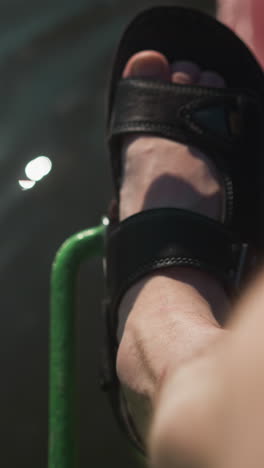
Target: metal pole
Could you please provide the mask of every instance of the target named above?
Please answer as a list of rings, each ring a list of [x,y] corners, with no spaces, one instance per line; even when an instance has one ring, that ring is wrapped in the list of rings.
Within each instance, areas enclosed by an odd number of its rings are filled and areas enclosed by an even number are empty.
[[[105,225],[83,231],[70,237],[59,249],[53,264],[51,282],[51,308],[50,331],[50,390],[49,413],[49,443],[48,468],[74,468],[76,463],[75,430],[75,316],[75,291],[77,271],[82,261],[93,257],[102,254]]]

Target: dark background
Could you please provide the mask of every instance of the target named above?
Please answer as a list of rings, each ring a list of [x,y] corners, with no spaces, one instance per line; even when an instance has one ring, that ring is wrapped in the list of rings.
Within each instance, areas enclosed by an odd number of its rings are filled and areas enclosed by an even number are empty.
[[[113,52],[122,31],[129,18],[142,8],[163,2],[140,0],[44,0],[0,0],[0,206],[0,292],[1,315],[0,340],[1,378],[0,392],[1,436],[0,465],[10,468],[45,468],[47,463],[49,280],[51,264],[56,251],[65,238],[77,231],[98,224],[110,198],[111,184],[104,135],[105,96]],[[98,376],[100,317],[100,303],[103,287],[101,260],[83,265],[80,276],[78,320],[79,340],[78,366],[79,372],[80,467],[136,466],[135,458],[128,444],[116,427],[104,395],[99,391]],[[52,172],[30,190],[22,191],[17,180],[25,178],[24,169],[27,162],[41,154],[49,156],[53,164]],[[214,11],[214,0],[183,0],[173,3]]]

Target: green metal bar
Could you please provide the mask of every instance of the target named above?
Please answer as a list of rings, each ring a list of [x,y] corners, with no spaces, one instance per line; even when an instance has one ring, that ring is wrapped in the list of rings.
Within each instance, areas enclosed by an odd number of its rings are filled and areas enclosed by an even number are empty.
[[[48,468],[74,468],[76,463],[75,442],[75,347],[75,291],[77,271],[83,260],[102,254],[105,224],[97,227],[89,229],[72,236],[62,245],[57,254],[52,268],[51,291],[50,351],[50,391],[49,414],[49,451]]]

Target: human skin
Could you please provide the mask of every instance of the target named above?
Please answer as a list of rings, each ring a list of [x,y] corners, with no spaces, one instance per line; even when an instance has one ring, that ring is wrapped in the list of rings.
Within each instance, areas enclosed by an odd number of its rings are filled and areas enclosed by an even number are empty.
[[[246,42],[258,59],[260,63],[264,66],[264,30],[263,26],[264,16],[264,2],[261,0],[218,0],[218,18],[232,29]]]
[[[264,453],[263,439],[264,427],[264,407],[263,403],[264,381],[264,347],[263,334],[264,318],[263,314],[264,304],[264,274],[262,271],[234,310],[234,316],[227,325],[227,331],[218,342],[204,350],[202,354],[187,363],[180,370],[175,368],[164,381],[157,398],[149,441],[149,452],[154,468],[259,468],[263,467]]]
[[[142,438],[146,440],[153,412],[153,403],[158,388],[172,361],[179,369],[184,361],[191,359],[203,348],[224,332],[219,323],[228,307],[228,300],[220,284],[207,274],[194,269],[177,267],[149,274],[130,288],[123,298],[119,310],[119,328],[118,332],[120,343],[117,358],[117,371],[127,397],[128,405]],[[207,157],[196,150],[176,142],[146,135],[124,139],[123,154],[123,178],[120,194],[120,219],[122,220],[144,209],[169,206],[188,209],[219,220],[223,217],[223,197],[221,181],[213,165]],[[220,87],[224,86],[224,80],[212,71],[200,70],[198,66],[189,62],[177,62],[170,68],[165,56],[152,51],[146,51],[131,58],[124,71],[123,76],[136,76],[157,77],[165,81],[172,80],[180,84],[189,83]]]
[[[228,300],[220,284],[206,273],[190,269],[179,267],[149,275],[130,288],[122,300],[119,311],[119,336],[121,340],[118,352],[117,371],[127,399],[127,403],[144,443],[148,444],[149,434],[154,434],[155,448],[159,447],[158,439],[163,440],[160,419],[155,419],[160,413],[164,417],[166,413],[157,397],[166,382],[166,388],[173,393],[168,400],[172,406],[175,401],[175,387],[171,386],[186,364],[195,363],[202,350],[206,350],[226,333],[220,325],[224,310],[228,310]],[[124,172],[120,195],[120,218],[123,219],[143,209],[166,206],[174,206],[192,210],[219,220],[223,217],[223,195],[220,180],[215,169],[206,156],[192,149],[178,143],[147,135],[142,137],[134,137],[124,140],[123,153]],[[170,70],[165,58],[154,52],[143,52],[130,60],[124,72],[124,77],[134,75],[156,76],[164,80],[171,79],[179,84],[188,83],[212,86],[224,86],[223,78],[211,71],[202,70],[191,62],[177,63]],[[157,457],[153,451],[150,444],[149,457]],[[163,456],[160,462],[162,468],[164,464]]]
[[[144,278],[129,290],[123,299],[119,312],[120,321],[118,334],[120,341],[117,364],[117,371],[138,429],[148,448],[149,459],[155,468],[193,467],[228,468],[259,468],[264,457],[262,445],[263,419],[262,397],[264,381],[262,374],[264,350],[262,344],[263,274],[255,283],[240,304],[235,307],[235,317],[222,328],[219,312],[228,310],[228,300],[220,285],[207,275],[191,270],[176,268],[165,273],[161,272]],[[185,147],[145,136],[125,140],[123,149],[124,175],[121,193],[120,215],[121,220],[147,207],[164,206],[179,206],[206,214],[217,219],[221,216],[221,183],[207,157]],[[234,15],[239,2],[228,3],[222,2],[220,15],[255,48],[261,35],[255,31],[254,37],[247,21],[256,18],[253,13],[258,1],[251,5],[250,14],[244,22],[249,3],[241,0],[242,17]],[[177,76],[174,82],[196,82],[194,69],[177,64]],[[161,79],[168,80],[166,69],[149,57],[146,75],[163,74]],[[172,183],[169,194],[164,179],[164,165]],[[167,154],[160,165],[154,154]],[[130,62],[123,75],[133,75]],[[187,189],[176,182],[180,179],[186,181]],[[204,192],[209,180],[210,192]],[[150,164],[150,159],[158,162]],[[259,58],[262,52],[258,49]]]
[[[203,353],[187,363],[180,370],[175,368],[164,380],[156,400],[154,415],[149,441],[149,452],[154,466],[160,468],[186,467],[235,468],[262,468],[264,458],[263,435],[264,407],[263,402],[264,380],[264,342],[263,338],[264,280],[264,273],[261,271],[232,313],[233,316],[226,325],[226,331],[215,344],[205,349]],[[261,0],[222,0],[219,4],[219,18],[233,29],[252,49],[260,63],[264,64],[263,29],[264,5]]]

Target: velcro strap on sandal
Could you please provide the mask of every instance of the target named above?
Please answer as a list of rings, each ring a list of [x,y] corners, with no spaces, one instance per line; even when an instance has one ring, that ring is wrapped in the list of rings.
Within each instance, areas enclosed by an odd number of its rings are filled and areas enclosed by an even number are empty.
[[[242,260],[246,261],[242,257],[244,247],[242,243],[237,241],[231,233],[220,223],[204,216],[192,212],[174,208],[162,208],[149,210],[133,215],[109,230],[106,241],[106,273],[109,295],[112,299],[111,310],[116,309],[123,295],[131,285],[147,274],[160,269],[176,266],[185,266],[199,269],[210,273],[220,281],[228,293],[234,289],[238,276],[238,271],[243,270]]]

